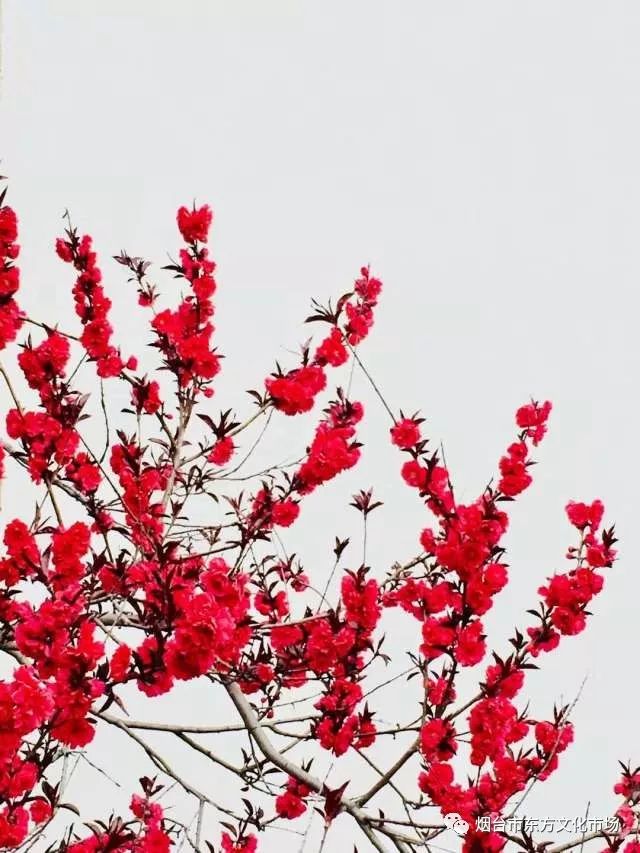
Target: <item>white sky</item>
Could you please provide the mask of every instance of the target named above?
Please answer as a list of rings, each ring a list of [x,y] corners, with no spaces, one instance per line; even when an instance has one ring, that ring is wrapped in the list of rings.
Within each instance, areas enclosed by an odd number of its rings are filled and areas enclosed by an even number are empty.
[[[575,711],[576,743],[562,757],[560,770],[528,798],[527,815],[564,817],[609,814],[620,759],[640,759],[637,731],[638,480],[639,352],[637,346],[640,208],[640,8],[637,3],[556,0],[461,2],[219,2],[4,0],[0,170],[11,177],[10,200],[21,216],[25,307],[49,322],[70,316],[69,274],[51,252],[64,208],[95,238],[114,303],[119,340],[128,354],[146,339],[122,270],[108,258],[123,248],[161,264],[177,244],[174,216],[178,204],[208,201],[216,212],[213,247],[218,267],[218,346],[227,356],[212,408],[248,407],[241,391],[254,386],[310,333],[302,324],[311,299],[344,293],[363,262],[386,282],[374,332],[361,354],[394,409],[422,410],[435,445],[443,440],[459,497],[471,500],[482,488],[513,435],[513,411],[532,395],[555,403],[548,438],[538,450],[535,486],[515,505],[508,539],[512,584],[486,620],[498,651],[547,574],[564,567],[563,555],[573,536],[562,511],[567,500],[602,498],[618,526],[620,554],[584,635],[566,641],[527,682],[534,715],[549,716],[554,700],[571,701],[586,673],[590,676]],[[353,390],[367,405],[362,466],[308,501],[288,544],[303,556],[313,577],[325,578],[334,535],[358,537],[357,517],[345,508],[354,490],[372,485],[385,505],[371,521],[369,558],[380,577],[393,560],[411,556],[426,514],[398,477],[400,458],[388,445],[385,415],[359,375]],[[96,818],[128,797],[93,776],[76,796]],[[110,734],[96,743],[94,757],[134,786],[139,758],[116,753]],[[281,421],[274,425],[275,447],[304,446],[314,421]],[[202,695],[197,707],[176,696],[169,710],[213,719],[225,714]],[[390,622],[389,649],[401,654],[416,633],[408,618]],[[261,853],[298,851],[300,838],[275,831],[262,841]],[[350,850],[355,836],[347,818],[338,820],[326,850]],[[395,687],[385,713],[414,708],[411,687],[406,697]],[[5,489],[3,513],[27,511],[30,504]],[[451,834],[442,842],[457,850],[460,842]]]

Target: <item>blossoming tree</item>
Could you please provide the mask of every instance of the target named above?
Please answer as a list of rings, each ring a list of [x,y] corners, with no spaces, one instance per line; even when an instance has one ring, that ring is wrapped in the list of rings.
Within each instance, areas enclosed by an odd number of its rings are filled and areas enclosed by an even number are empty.
[[[424,419],[386,410],[402,478],[425,504],[425,529],[416,531],[416,550],[389,567],[342,564],[347,542],[336,539],[334,575],[339,581],[339,598],[334,602],[295,559],[282,557],[277,530],[294,525],[307,496],[359,462],[363,407],[338,386],[316,422],[305,456],[291,469],[275,466],[237,490],[232,476],[255,446],[244,438],[272,416],[293,420],[313,410],[335,367],[360,361],[356,349],[370,331],[382,286],[366,267],[334,307],[315,304],[311,321],[319,339],[304,346],[299,363],[270,373],[242,416],[217,411],[211,400],[221,359],[212,345],[216,269],[207,247],[212,215],[208,207],[178,210],[179,260],[164,268],[182,281],[187,294],[160,309],[161,294],[148,277],[149,263],[123,253],[114,259],[127,270],[153,337],[146,370],[163,369],[166,380],[149,379],[135,355],[121,353],[109,318],[111,305],[92,240],[69,224],[54,250],[69,270],[76,315],[47,323],[20,310],[17,217],[2,195],[0,202],[0,349],[17,362],[0,366],[8,401],[0,461],[4,482],[3,553],[0,562],[0,648],[12,674],[0,684],[0,848],[25,851],[39,844],[60,851],[161,853],[175,845],[233,853],[270,849],[266,830],[316,810],[324,822],[323,845],[335,820],[353,820],[360,850],[428,851],[455,818],[465,853],[513,849],[560,851],[600,838],[600,848],[637,853],[640,772],[626,766],[614,789],[621,799],[614,821],[558,845],[506,824],[533,785],[556,771],[562,753],[572,742],[571,706],[555,708],[548,719],[532,719],[519,699],[528,672],[566,637],[580,633],[615,557],[613,528],[602,528],[603,503],[568,503],[567,514],[573,533],[567,569],[544,582],[529,614],[498,654],[488,647],[482,619],[509,580],[503,540],[509,504],[531,485],[531,454],[544,437],[552,404],[532,401],[516,411],[516,429],[491,484],[469,504],[457,502],[445,463],[424,437]],[[63,794],[68,756],[89,750],[98,726],[117,729],[148,759],[150,775],[131,783],[130,814],[73,816]],[[383,636],[385,616],[394,607],[419,625],[421,642],[408,650],[421,695],[419,711],[385,726],[378,720],[372,686],[374,663],[386,659],[394,640]],[[195,678],[225,691],[236,716],[200,728],[130,719],[122,695],[127,684],[152,700]],[[246,797],[227,803],[221,790],[200,790],[172,766],[146,736],[153,730],[175,735],[183,746],[241,781]],[[89,445],[81,426],[103,380],[127,386],[129,428],[110,433],[103,453]],[[333,788],[311,770],[311,757],[331,753],[338,771],[345,756],[359,756],[376,777],[361,791],[356,779]],[[160,793],[176,785],[199,809],[192,825],[179,824],[163,807]],[[40,495],[32,518],[12,518],[10,496],[28,478]],[[245,739],[234,764],[216,754],[215,739],[239,731]],[[385,738],[399,744],[393,761],[381,767],[369,756]],[[479,665],[477,689],[470,696],[458,696],[461,671]],[[365,520],[379,505],[371,491],[361,491],[352,504]],[[309,697],[306,711],[295,718],[282,713],[286,698]],[[91,389],[75,387],[80,363],[96,371]],[[203,828],[205,811],[220,823],[212,837]],[[197,521],[194,507],[208,499],[207,524]],[[399,788],[398,777],[410,767],[412,786]]]

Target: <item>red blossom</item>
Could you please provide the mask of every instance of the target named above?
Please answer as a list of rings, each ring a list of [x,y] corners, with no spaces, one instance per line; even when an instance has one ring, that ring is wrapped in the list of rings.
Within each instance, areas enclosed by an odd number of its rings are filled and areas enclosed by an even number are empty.
[[[592,532],[597,531],[600,526],[604,512],[604,505],[599,499],[589,505],[584,503],[571,501],[567,504],[566,509],[567,515],[572,525],[579,529],[583,529],[588,526]]]
[[[334,367],[338,367],[346,362],[348,358],[348,353],[342,341],[342,334],[338,328],[334,328],[317,349],[315,356],[317,363],[321,365],[329,364]]]
[[[203,205],[202,207],[189,210],[184,206],[179,209],[177,215],[177,221],[180,232],[185,242],[189,243],[200,242],[206,242],[208,238],[208,233],[213,217],[212,211],[208,205]]]
[[[275,375],[265,380],[265,386],[273,399],[275,407],[288,415],[296,415],[312,409],[316,395],[326,387],[326,376],[322,368],[318,365],[311,365],[296,369],[285,375]]]
[[[307,808],[306,804],[303,799],[309,795],[310,790],[305,784],[301,783],[293,777],[289,777],[287,784],[286,791],[276,798],[275,804],[276,810],[279,816],[287,819],[294,819],[304,814]]]
[[[525,429],[528,437],[531,439],[533,445],[537,446],[546,433],[547,425],[547,421],[553,405],[548,401],[541,404],[535,401],[530,404],[520,407],[516,414],[516,421],[518,426]]]
[[[420,748],[423,756],[427,762],[440,761],[448,761],[457,751],[457,746],[455,738],[455,730],[452,724],[439,719],[433,719],[424,724],[420,732]]]
[[[160,395],[160,390],[158,382],[154,380],[149,381],[141,380],[133,386],[131,394],[133,404],[137,413],[154,414],[159,411],[162,405],[162,401]]]
[[[208,460],[214,464],[220,466],[225,465],[231,458],[234,452],[235,446],[232,437],[225,437],[227,438],[218,439],[213,446],[207,457]]]
[[[412,419],[404,418],[395,424],[390,431],[393,444],[402,449],[409,449],[415,446],[419,441],[421,436],[419,424]]]
[[[17,217],[13,209],[7,206],[2,206],[0,201],[0,350],[4,349],[9,343],[15,340],[23,322],[23,316],[14,297],[20,286],[20,269],[13,264],[19,253],[19,247],[16,243],[18,232],[18,226]]]
[[[297,518],[299,514],[299,505],[294,501],[290,499],[274,502],[271,512],[273,523],[277,526],[289,527]]]

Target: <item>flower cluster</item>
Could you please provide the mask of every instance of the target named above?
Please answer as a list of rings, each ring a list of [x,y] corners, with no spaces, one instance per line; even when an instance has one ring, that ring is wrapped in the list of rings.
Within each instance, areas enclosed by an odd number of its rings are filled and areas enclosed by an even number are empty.
[[[325,309],[308,320],[320,320],[331,323],[332,329],[316,349],[313,360],[309,363],[306,350],[301,366],[283,374],[280,369],[265,380],[265,385],[275,408],[288,415],[297,415],[311,410],[318,395],[327,385],[326,366],[338,367],[347,361],[348,353],[345,343],[353,347],[361,343],[370,331],[374,318],[373,311],[382,288],[380,280],[371,276],[368,268],[362,268],[360,277],[355,281],[353,293],[346,294],[340,301],[336,312]]]
[[[160,387],[158,382],[154,380],[149,381],[145,379],[138,379],[133,381],[133,385],[131,395],[132,404],[137,415],[146,414],[152,415],[157,413],[162,407],[162,401],[160,395]]]
[[[246,588],[247,578],[241,575],[230,579],[231,569],[222,559],[212,560],[207,571],[203,573],[200,582],[203,592],[190,595],[181,609],[180,615],[174,622],[174,634],[165,647],[165,663],[168,672],[173,678],[188,679],[204,674],[212,668],[222,671],[227,671],[238,662],[241,651],[251,637],[247,619],[249,604],[249,595]]]
[[[18,357],[18,362],[30,387],[38,391],[43,404],[47,403],[55,393],[56,387],[64,376],[70,353],[69,339],[54,330],[48,332],[47,338],[35,347],[27,343]]]
[[[189,211],[183,207],[178,211],[178,227],[189,248],[180,250],[180,263],[167,267],[189,283],[192,293],[184,298],[176,310],[166,309],[156,314],[151,324],[157,336],[155,345],[162,354],[166,367],[175,375],[181,388],[192,387],[194,393],[203,392],[207,397],[212,395],[211,381],[220,370],[220,359],[210,345],[214,329],[211,319],[214,313],[212,298],[216,288],[214,276],[215,263],[209,256],[207,247],[197,245],[207,241],[212,214],[208,205]]]
[[[349,300],[344,304],[347,320],[344,330],[344,334],[351,345],[355,346],[362,342],[372,328],[374,320],[373,310],[377,304],[378,298],[382,289],[382,284],[380,280],[370,275],[369,267],[363,267],[360,272],[360,276],[354,283],[354,298]]]
[[[88,234],[79,238],[74,228],[69,228],[65,238],[58,238],[56,242],[56,252],[62,261],[73,265],[78,274],[73,289],[73,293],[76,313],[80,319],[83,329],[80,340],[89,359],[95,362],[98,375],[103,378],[119,376],[125,366],[119,350],[111,343],[113,329],[109,321],[111,303],[102,286],[102,273],[97,263],[97,256],[92,247],[92,239]],[[128,368],[135,369],[136,360],[132,358],[127,361]]]
[[[212,349],[215,278],[207,244],[213,216],[209,206],[178,209],[177,224],[184,246],[168,270],[187,285],[176,307],[156,311],[157,288],[146,280],[147,262],[124,253],[115,260],[133,272],[161,369],[170,372],[176,407],[154,373],[137,374],[136,359],[124,360],[113,342],[110,308],[91,239],[69,228],[55,250],[77,273],[73,290],[81,337],[22,316],[14,299],[19,283],[16,215],[0,201],[0,350],[15,339],[24,318],[37,327],[41,339],[21,341],[16,361],[34,403],[22,405],[19,390],[2,370],[13,401],[6,418],[6,432],[18,445],[0,443],[0,477],[6,452],[44,489],[31,523],[13,517],[4,527],[0,560],[0,651],[17,659],[13,674],[0,682],[0,848],[19,848],[61,809],[60,790],[48,781],[50,769],[67,749],[85,749],[102,721],[116,725],[172,776],[173,772],[144,740],[145,723],[133,723],[124,704],[127,684],[154,698],[197,678],[228,693],[260,755],[250,749],[233,769],[247,786],[271,792],[270,773],[285,773],[286,785],[273,794],[274,818],[245,800],[245,814],[222,824],[220,842],[210,853],[257,853],[257,835],[277,818],[294,819],[307,812],[312,790],[323,800],[325,825],[343,810],[402,845],[397,822],[365,812],[369,801],[413,754],[420,757],[419,802],[469,823],[462,853],[499,853],[507,841],[502,833],[478,831],[476,818],[501,815],[531,781],[547,779],[574,738],[568,708],[555,709],[550,719],[532,718],[516,704],[528,669],[564,637],[581,633],[615,555],[613,530],[602,529],[603,503],[570,503],[565,510],[579,540],[567,553],[571,569],[554,574],[540,587],[534,626],[514,632],[506,658],[493,652],[474,698],[457,706],[461,670],[486,662],[487,646],[484,618],[509,578],[504,539],[510,523],[506,508],[531,485],[532,451],[545,436],[551,403],[531,401],[516,411],[517,434],[499,461],[499,474],[474,501],[458,502],[443,454],[431,452],[420,415],[393,417],[390,442],[403,453],[400,477],[417,492],[430,514],[417,557],[393,566],[384,580],[366,537],[373,490],[359,492],[352,504],[364,519],[363,564],[341,563],[350,539],[335,539],[333,571],[323,584],[279,538],[296,520],[306,497],[358,463],[363,406],[341,392],[324,408],[301,461],[245,475],[242,432],[273,409],[290,416],[310,411],[327,386],[329,369],[341,367],[370,331],[382,284],[364,267],[349,293],[307,319],[329,325],[327,334],[304,349],[298,366],[265,379],[266,396],[254,391],[258,412],[242,420],[228,409],[215,420],[205,411],[222,358]],[[409,680],[420,675],[418,721],[381,728],[367,678],[386,657],[380,627],[387,608],[397,608],[411,615],[417,632]],[[311,765],[278,752],[276,737],[314,744],[338,758],[371,747],[384,736],[411,733],[413,744],[370,791],[348,800],[311,775]],[[92,837],[67,836],[58,853],[168,853],[180,832],[159,806],[156,783],[142,777],[143,793],[130,799],[130,816],[92,824]],[[119,379],[134,427],[109,431],[103,455],[93,452],[81,430],[91,397],[72,388],[77,371],[69,366],[79,343],[81,360],[94,362],[99,377]],[[628,767],[616,786],[623,831],[609,846],[617,850],[638,825],[640,770]],[[275,715],[307,683],[310,714],[282,721]],[[229,766],[176,725],[178,740],[224,766]],[[463,783],[453,770],[467,746],[473,771]],[[207,441],[192,434],[196,418],[207,424]],[[248,487],[229,493],[236,469]],[[624,853],[638,853],[636,841],[628,841]],[[225,469],[236,452],[242,460]]]
[[[363,406],[358,402],[350,402],[340,394],[338,401],[331,404],[326,411],[325,417],[318,426],[313,440],[307,451],[307,456],[294,476],[294,488],[301,495],[309,494],[320,485],[329,481],[340,473],[353,467],[360,458],[359,444],[355,441],[355,425],[363,418]]]
[[[122,503],[124,507],[132,541],[146,554],[153,554],[161,538],[164,527],[162,520],[163,506],[160,496],[154,497],[154,493],[162,492],[167,488],[170,470],[144,463],[144,452],[134,439],[126,440],[126,436],[121,436],[122,441],[112,447],[110,462],[111,469],[116,475],[122,489]]]
[[[603,588],[604,578],[597,570],[610,567],[615,559],[614,540],[611,530],[598,534],[604,511],[601,501],[595,501],[591,504],[571,502],[566,507],[567,515],[571,523],[580,531],[582,539],[580,546],[569,550],[567,558],[576,564],[569,572],[555,574],[539,590],[544,606],[540,615],[540,625],[527,629],[530,639],[529,650],[533,657],[544,651],[550,651],[558,645],[561,635],[576,635],[584,630],[588,613],[587,608],[591,601]]]
[[[20,581],[29,579],[41,570],[41,556],[35,538],[25,523],[19,519],[14,519],[7,524],[4,532],[3,541],[7,549],[7,556],[0,560],[0,579],[6,584],[7,590]]]
[[[135,819],[125,822],[118,819],[112,819],[109,825],[102,825],[102,832],[97,831],[98,827],[94,827],[94,834],[85,839],[69,844],[65,849],[67,853],[169,853],[173,843],[172,832],[161,805],[150,798],[149,791],[152,782],[144,777],[140,780],[147,789],[144,797],[137,794],[133,795],[129,807]],[[157,787],[156,792],[162,789]]]
[[[463,667],[476,665],[484,658],[486,647],[481,617],[491,608],[493,598],[507,583],[507,568],[501,560],[500,542],[508,527],[508,517],[497,505],[506,495],[503,489],[504,472],[497,491],[486,490],[473,504],[456,504],[448,471],[438,460],[437,454],[426,455],[427,442],[421,438],[421,419],[401,417],[391,430],[391,441],[412,457],[402,466],[402,476],[409,485],[417,489],[439,521],[440,529],[436,534],[430,527],[423,530],[420,540],[425,553],[435,560],[436,571],[431,572],[428,579],[405,576],[384,595],[385,606],[400,606],[422,622],[422,644],[420,650],[425,659],[432,661],[446,654],[452,656],[455,664]],[[550,405],[533,403],[518,410],[515,421],[523,428],[519,442],[527,455],[527,439],[536,444],[543,436]]]
[[[334,367],[342,366],[348,359],[348,352],[344,344],[342,333],[338,327],[334,327],[329,334],[316,349],[315,358],[316,363],[321,366],[330,365]]]
[[[72,424],[76,420],[72,405],[65,413],[68,423],[62,423],[56,418],[44,412],[22,412],[17,409],[12,409],[7,413],[6,424],[7,433],[11,438],[20,440],[25,451],[28,455],[28,466],[33,482],[40,483],[50,468],[52,462],[61,467],[72,463],[74,455],[79,443],[79,437]]]
[[[355,713],[356,708],[362,697],[362,688],[355,681],[339,678],[335,678],[326,693],[314,705],[322,714],[322,719],[314,726],[314,736],[324,749],[332,751],[334,755],[341,756],[352,746],[363,748],[369,746],[374,742],[376,733],[368,707],[362,713]]]
[[[67,529],[59,527],[53,530],[51,547],[46,557],[40,552],[34,536],[20,519],[7,524],[4,535],[7,556],[0,561],[0,613],[5,631],[10,630],[16,652],[24,662],[14,673],[12,681],[0,682],[0,798],[5,805],[0,814],[0,846],[7,848],[19,846],[28,835],[30,822],[37,824],[49,819],[55,801],[33,794],[39,782],[43,781],[43,792],[52,791],[44,785],[45,772],[56,756],[56,743],[74,748],[85,746],[93,739],[95,728],[89,717],[94,701],[105,693],[105,683],[97,675],[99,663],[104,656],[104,645],[94,639],[95,626],[87,614],[87,602],[81,586],[87,574],[84,559],[89,546],[89,528],[79,522]],[[38,606],[15,598],[15,584],[30,580],[40,580],[49,593]]]
[[[48,330],[46,339],[34,347],[29,339],[18,356],[18,363],[30,387],[38,391],[43,412],[24,412],[19,409],[12,409],[7,416],[7,432],[11,437],[20,439],[29,456],[29,469],[34,482],[40,482],[49,471],[52,462],[65,469],[66,475],[76,488],[86,494],[94,493],[102,480],[98,465],[84,452],[76,453],[80,440],[76,427],[87,399],[70,389],[65,379],[70,350],[68,339],[57,331]]]
[[[275,374],[265,380],[265,385],[273,401],[275,408],[288,415],[295,415],[309,411],[313,408],[316,396],[326,387],[326,374],[319,364],[302,366],[292,370],[285,374]]]
[[[176,680],[191,680],[212,670],[227,672],[238,663],[242,649],[251,638],[247,616],[250,602],[246,576],[239,574],[232,577],[231,569],[221,558],[214,558],[206,565],[202,559],[173,560],[168,555],[162,560],[141,560],[130,566],[124,579],[119,579],[112,567],[105,566],[99,573],[104,587],[111,590],[119,584],[126,595],[143,594],[142,620],[146,624],[165,627],[162,633],[148,636],[133,652],[122,644],[111,658],[110,673],[118,684],[135,677],[139,689],[148,696],[160,695],[170,690]]]
[[[287,783],[285,792],[277,797],[275,804],[276,810],[279,816],[288,819],[294,819],[302,815],[306,811],[307,807],[304,801],[306,797],[310,794],[310,790],[308,786],[300,782],[295,777],[289,777]]]
[[[583,628],[584,607],[601,586],[601,581],[594,580],[594,569],[585,556],[592,547],[595,565],[611,565],[615,556],[612,533],[604,531],[601,538],[595,536],[603,515],[603,505],[598,500],[592,504],[570,503],[567,508],[569,519],[583,534],[581,547],[569,550],[569,558],[578,562],[578,567],[565,575],[556,575],[539,591],[543,597],[540,628],[529,629],[529,643],[519,635],[512,641],[517,652],[505,660],[495,656],[496,663],[487,667],[482,697],[473,706],[468,716],[471,750],[470,762],[480,768],[489,765],[490,769],[480,775],[477,784],[464,788],[454,783],[454,772],[449,762],[457,750],[454,729],[446,719],[436,718],[426,723],[421,732],[421,751],[427,765],[419,780],[420,787],[445,814],[455,811],[471,824],[480,814],[500,814],[511,798],[523,790],[531,779],[545,780],[557,767],[559,756],[573,740],[573,727],[566,719],[566,708],[558,711],[553,722],[541,721],[536,723],[519,714],[512,700],[524,685],[524,669],[529,665],[530,657],[557,646],[561,634],[575,633],[576,619]],[[500,835],[469,831],[464,850],[500,850],[506,841]],[[512,747],[523,741],[531,731],[535,738],[535,752],[523,749],[515,759]],[[433,701],[439,708],[448,705],[439,691]],[[565,613],[553,620],[556,608],[567,608],[572,614],[571,618]],[[442,638],[448,649],[454,648],[453,636]],[[434,693],[438,683],[431,681],[430,689]]]
[[[247,523],[249,531],[269,531],[273,526],[288,527],[295,521],[299,514],[299,504],[290,497],[277,498],[270,489],[265,487],[259,490],[254,497],[251,510]]]
[[[35,788],[40,776],[40,769],[37,762],[28,758],[27,737],[48,722],[54,711],[54,699],[51,691],[38,678],[29,666],[21,666],[15,671],[11,680],[0,682],[0,801],[4,804],[0,811],[0,847],[7,849],[18,847],[27,836],[30,820],[38,823],[47,819],[50,813],[46,803],[40,799],[33,799],[30,809],[21,804],[22,799]]]
[[[4,349],[8,343],[14,341],[21,327],[23,318],[15,297],[20,285],[20,269],[12,262],[18,257],[19,247],[16,242],[18,234],[18,224],[16,215],[12,208],[2,204],[4,197],[4,192],[0,198],[0,350]]]
[[[514,497],[526,489],[533,482],[528,470],[529,465],[527,440],[531,440],[532,445],[537,446],[546,433],[547,420],[551,410],[551,403],[547,401],[541,405],[535,402],[522,407],[516,412],[516,422],[523,430],[519,440],[510,445],[505,456],[500,459],[500,469],[501,477],[498,484],[498,490],[507,497]]]
[[[455,699],[453,681],[457,667],[475,665],[484,658],[486,648],[481,617],[491,608],[493,599],[508,581],[500,543],[508,527],[508,516],[499,506],[501,501],[513,499],[531,484],[529,446],[537,446],[544,436],[551,404],[533,402],[517,410],[516,422],[521,431],[500,462],[500,476],[495,491],[489,488],[470,506],[456,503],[447,470],[434,454],[428,457],[421,433],[422,418],[401,416],[391,429],[391,441],[411,457],[401,470],[406,483],[416,488],[440,523],[438,533],[427,527],[419,537],[426,556],[416,563],[419,569],[428,568],[423,578],[404,571],[393,576],[382,598],[385,606],[399,606],[422,622],[421,653],[427,662],[446,658],[442,672],[431,676],[425,683],[433,714],[420,731],[420,750],[426,767],[419,779],[420,788],[444,814],[456,812],[472,826],[478,814],[500,814],[506,803],[534,777],[544,779],[557,767],[558,755],[572,741],[572,726],[560,719],[535,725],[536,755],[514,758],[512,747],[525,739],[533,724],[519,713],[512,701],[523,685],[528,656],[553,645],[556,633],[575,633],[583,627],[585,606],[603,585],[594,568],[612,564],[611,533],[595,536],[604,511],[601,503],[568,505],[569,520],[583,533],[583,543],[568,556],[577,561],[577,567],[566,575],[557,575],[540,591],[544,598],[540,628],[529,629],[530,643],[520,637],[514,641],[517,653],[488,667],[482,696],[473,706],[469,715],[471,762],[479,768],[488,767],[475,785],[456,785],[451,760],[458,749],[456,730],[444,713]],[[495,833],[478,833],[471,828],[465,841],[465,851],[500,851],[506,841]]]
[[[379,592],[377,581],[367,578],[367,570],[362,568],[356,572],[347,572],[341,582],[341,608],[328,617],[319,617],[296,624],[274,626],[271,631],[271,646],[276,657],[278,670],[283,673],[283,685],[298,686],[305,682],[309,672],[325,682],[323,694],[314,706],[322,712],[322,719],[314,724],[314,736],[324,748],[333,751],[335,755],[342,755],[354,744],[361,748],[369,746],[375,741],[376,729],[367,706],[358,712],[357,707],[363,696],[359,682],[365,662],[364,652],[370,648],[372,636],[380,617]]]
[[[322,719],[316,724],[315,734],[323,748],[332,750],[335,755],[341,755],[352,745],[362,748],[371,746],[375,740],[376,730],[372,715],[367,706],[359,713],[354,712],[363,695],[359,683],[365,663],[364,653],[369,647],[381,614],[378,583],[373,579],[367,579],[367,570],[362,568],[357,572],[349,572],[343,577],[341,585],[341,603],[344,610],[343,622],[333,631],[328,630],[328,623],[324,621],[316,623],[307,643],[307,653],[310,669],[331,674],[325,694],[314,704],[322,713]]]

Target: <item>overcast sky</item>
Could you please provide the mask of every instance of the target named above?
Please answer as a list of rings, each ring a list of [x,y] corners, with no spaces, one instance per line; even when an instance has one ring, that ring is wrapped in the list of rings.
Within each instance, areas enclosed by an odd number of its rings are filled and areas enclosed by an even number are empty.
[[[181,203],[210,202],[215,212],[213,250],[218,263],[217,344],[226,357],[212,407],[250,411],[243,389],[259,386],[277,358],[289,366],[310,328],[302,325],[312,296],[324,301],[347,290],[361,265],[369,263],[385,284],[375,328],[361,355],[394,409],[421,410],[436,447],[442,440],[459,497],[470,501],[481,491],[514,433],[513,412],[531,396],[554,401],[549,436],[536,452],[535,486],[514,506],[508,544],[513,583],[487,619],[492,645],[499,651],[546,576],[566,565],[563,556],[573,537],[562,510],[568,499],[604,499],[609,522],[618,522],[620,560],[609,574],[586,633],[566,641],[527,682],[533,713],[549,717],[555,699],[572,700],[586,674],[590,675],[573,714],[577,739],[550,780],[535,789],[527,804],[527,815],[565,817],[610,814],[619,759],[640,761],[637,670],[640,533],[638,491],[640,204],[640,7],[635,2],[577,0],[417,2],[211,2],[151,0],[3,0],[1,171],[10,177],[10,200],[20,215],[25,308],[44,320],[70,318],[69,273],[51,252],[66,207],[81,230],[91,233],[102,256],[120,342],[128,354],[146,339],[124,271],[108,258],[123,248],[162,264],[178,244],[174,212]],[[413,556],[426,514],[397,474],[402,460],[388,444],[386,414],[357,372],[352,390],[367,406],[362,465],[309,500],[288,542],[321,582],[330,566],[333,536],[358,535],[358,517],[346,506],[354,490],[372,485],[385,504],[371,523],[369,559],[380,578],[393,560]],[[120,770],[123,793],[96,775],[76,794],[93,818],[107,813],[111,803],[126,802],[142,760],[116,752],[115,741],[102,737],[95,745],[96,762]],[[314,422],[279,420],[273,426],[273,447],[305,446]],[[401,655],[417,629],[407,618],[393,621],[388,647]],[[298,851],[300,838],[274,831],[263,840],[263,853]],[[415,705],[411,686],[379,707],[408,719]],[[347,818],[339,819],[327,850],[348,850],[355,836]],[[4,493],[4,515],[29,509],[19,495]],[[170,710],[192,716],[195,708],[176,695]],[[203,695],[199,713],[220,716]],[[459,850],[459,841],[450,832],[442,844]]]

